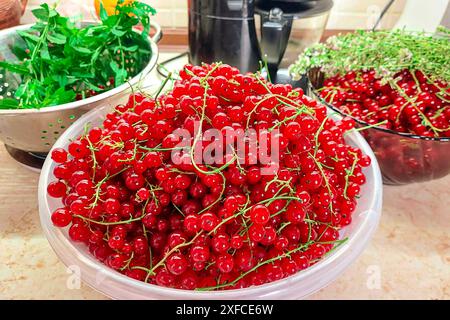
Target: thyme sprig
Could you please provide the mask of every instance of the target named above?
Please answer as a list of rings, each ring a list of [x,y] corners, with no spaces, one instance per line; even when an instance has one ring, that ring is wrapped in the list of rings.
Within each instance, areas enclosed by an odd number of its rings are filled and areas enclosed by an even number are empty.
[[[314,45],[306,49],[299,57],[295,64],[290,66],[290,73],[295,78],[299,78],[309,70],[313,68],[318,68],[328,76],[339,74],[344,74],[350,71],[360,71],[375,70],[377,76],[386,81],[393,80],[395,75],[404,69],[419,70],[436,80],[450,81],[450,71],[448,67],[450,60],[450,43],[449,39],[450,30],[442,27],[435,34],[402,30],[382,31],[369,31],[361,30],[328,38],[325,42]]]

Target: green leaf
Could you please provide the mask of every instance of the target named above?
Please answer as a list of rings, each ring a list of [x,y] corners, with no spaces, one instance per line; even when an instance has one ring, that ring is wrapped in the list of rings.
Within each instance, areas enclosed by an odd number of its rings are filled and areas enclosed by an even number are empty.
[[[53,81],[58,83],[60,87],[64,87],[68,85],[71,85],[79,81],[80,80],[76,77],[72,76],[54,75],[50,77]]]
[[[19,102],[17,99],[7,98],[3,98],[5,99],[0,99],[0,109],[17,109],[19,106]]]
[[[127,33],[127,31],[125,30],[120,30],[117,28],[113,28],[111,31],[115,36],[120,37],[121,37]]]
[[[111,69],[116,73],[120,71],[120,68],[118,64],[114,61],[110,61],[109,66],[110,64]]]
[[[91,83],[87,82],[86,83],[86,84],[88,88],[97,92],[100,92],[105,90],[103,87],[103,89]]]
[[[139,45],[134,45],[132,46],[118,46],[114,48],[114,52],[117,52],[118,50],[122,50],[130,52],[135,52],[139,49]]]
[[[100,50],[96,50],[93,54],[91,58],[91,62],[89,63],[93,64],[98,58],[100,54]]]
[[[21,38],[13,47],[13,51],[20,62],[9,61],[0,63],[0,72],[5,71],[12,74],[22,87],[16,93],[21,94],[17,102],[5,102],[14,107],[25,108],[38,108],[73,101],[77,94],[81,94],[86,90],[100,90],[100,85],[104,85],[113,77],[117,86],[127,81],[129,76],[133,76],[140,70],[151,55],[148,43],[144,37],[146,33],[142,34],[133,30],[132,27],[142,24],[146,31],[149,26],[149,14],[154,11],[150,6],[137,4],[118,7],[115,15],[108,16],[105,9],[101,8],[101,19],[100,23],[82,27],[73,20],[67,17],[60,16],[56,10],[45,4],[33,11],[38,21],[29,29],[21,32]],[[128,73],[122,63],[117,60],[117,52],[119,48],[124,56],[133,72]],[[32,60],[29,55],[34,52]]]
[[[25,39],[29,39],[35,42],[38,42],[40,38],[34,34],[30,33],[26,31],[17,31],[17,32],[21,37]]]
[[[71,74],[75,77],[80,78],[91,78],[91,79],[95,78],[95,75],[91,73],[83,72],[74,72]]]
[[[124,69],[119,67],[119,66],[115,61],[111,61],[110,64],[111,69],[112,69],[115,74],[115,84],[117,85],[122,84],[124,83],[127,76],[127,71]]]
[[[40,7],[33,10],[32,11],[33,15],[39,20],[48,20],[50,12],[48,4],[45,3],[40,5]]]
[[[121,8],[124,8],[124,11],[129,11],[132,13],[134,13],[139,16],[146,15],[154,15],[156,14],[156,10],[152,7],[149,5],[145,3],[136,1],[131,5],[123,7]]]
[[[109,66],[110,64],[111,69],[115,72],[116,72],[120,69],[119,68],[118,64],[114,61],[110,61]]]
[[[51,60],[50,53],[49,55],[48,47],[46,43],[43,43],[40,51],[41,58],[45,60]]]
[[[98,1],[100,2],[100,18],[102,21],[106,21],[108,19],[108,15],[103,5],[103,1],[102,0]]]
[[[93,51],[87,48],[83,47],[73,46],[73,49],[78,52],[84,54],[92,54],[93,52]]]
[[[58,105],[67,103],[71,102],[75,99],[76,95],[76,93],[72,90],[65,90],[65,88],[58,88],[58,89],[54,91],[51,89],[46,90],[45,95],[45,97],[39,107],[44,107]]]
[[[52,8],[50,8],[49,11],[49,16],[50,18],[54,17],[59,16],[58,12],[54,9]]]
[[[26,85],[22,84],[16,89],[15,93],[15,97],[20,98],[26,93],[27,87]]]
[[[47,35],[47,39],[51,42],[55,44],[65,44],[67,39],[64,35],[57,33],[53,33],[55,34],[49,34]]]
[[[22,74],[22,75],[27,74],[29,73],[29,69],[24,66],[19,64],[9,63],[4,61],[0,61],[0,67],[15,73]]]
[[[25,44],[25,42],[23,42],[23,44],[16,43],[16,45],[11,48],[12,53],[16,56],[19,61],[21,61],[26,58],[28,57],[28,55],[26,49],[28,48]]]
[[[91,25],[93,26],[89,26],[85,31],[87,36],[97,36],[93,34],[95,33],[97,33],[99,34],[104,32],[109,29],[107,26],[103,25]]]
[[[65,90],[64,88],[60,88],[56,90],[52,96],[52,98],[55,102],[56,100],[56,104],[62,104],[70,102],[74,100],[76,95],[74,91],[72,90]]]

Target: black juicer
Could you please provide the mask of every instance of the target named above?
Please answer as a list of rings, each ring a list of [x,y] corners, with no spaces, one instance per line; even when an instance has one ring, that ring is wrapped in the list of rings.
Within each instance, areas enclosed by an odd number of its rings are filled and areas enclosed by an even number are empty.
[[[189,20],[189,58],[192,64],[209,63],[220,61],[237,67],[243,72],[254,72],[260,69],[260,61],[266,62],[272,81],[282,82],[280,72],[286,74],[286,70],[278,70],[287,50],[291,52],[286,63],[291,64],[305,47],[319,40],[325,26],[329,12],[333,4],[332,0],[277,0],[188,0]],[[306,20],[319,16],[320,22]],[[309,30],[305,32],[304,26],[309,24]]]

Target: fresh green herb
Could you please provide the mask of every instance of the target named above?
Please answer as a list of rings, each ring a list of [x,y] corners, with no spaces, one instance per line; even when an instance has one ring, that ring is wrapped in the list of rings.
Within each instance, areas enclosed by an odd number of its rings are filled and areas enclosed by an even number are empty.
[[[155,10],[147,4],[136,2],[126,5],[120,0],[117,6],[115,15],[108,16],[104,8],[100,7],[101,23],[78,27],[79,22],[73,22],[70,18],[61,16],[54,8],[44,4],[32,11],[38,21],[28,30],[18,32],[19,39],[12,44],[11,51],[18,57],[18,62],[0,61],[0,72],[3,78],[20,77],[19,83],[16,87],[14,94],[9,94],[0,99],[0,109],[23,108],[39,108],[67,103],[99,93],[122,84],[141,71],[152,55],[147,37],[150,27],[149,16],[155,14]],[[143,28],[142,33],[136,32],[133,28],[141,24]]]
[[[419,70],[437,80],[450,81],[450,71],[448,67],[450,63],[450,43],[449,39],[450,30],[445,28],[441,27],[435,35],[422,32],[412,32],[403,30],[383,31],[360,31],[331,37],[324,43],[320,43],[306,49],[299,57],[298,61],[290,67],[290,72],[294,78],[299,78],[309,70],[313,68],[319,68],[328,76],[339,74],[344,74],[350,71],[360,71],[375,70],[376,74],[386,82],[393,79],[396,73],[405,69],[414,70]]]

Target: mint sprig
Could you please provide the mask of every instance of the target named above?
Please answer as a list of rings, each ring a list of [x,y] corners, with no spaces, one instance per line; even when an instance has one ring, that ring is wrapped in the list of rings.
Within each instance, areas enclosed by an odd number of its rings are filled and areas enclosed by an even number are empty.
[[[147,37],[150,27],[150,15],[155,14],[155,10],[145,3],[137,2],[127,5],[121,0],[116,8],[115,15],[108,15],[103,7],[100,8],[101,23],[79,27],[79,23],[60,15],[55,9],[47,4],[43,4],[38,8],[31,11],[38,21],[28,30],[18,32],[18,40],[13,45],[11,50],[16,56],[19,62],[7,61],[0,61],[0,73],[6,78],[14,77],[21,80],[12,96],[4,97],[0,101],[0,109],[29,108],[39,108],[67,103],[119,86],[141,71],[152,55]],[[139,25],[143,27],[143,32],[136,32],[133,28]]]

